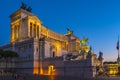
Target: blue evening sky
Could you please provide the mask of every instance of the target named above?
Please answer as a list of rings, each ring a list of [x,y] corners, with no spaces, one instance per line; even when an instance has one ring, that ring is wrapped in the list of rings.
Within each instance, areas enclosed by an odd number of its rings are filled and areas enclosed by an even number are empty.
[[[59,33],[64,34],[66,33],[66,28],[69,28],[75,32],[73,33],[81,39],[84,37],[88,37],[89,39],[89,45],[93,46],[92,47],[92,51],[98,55],[99,51],[102,51],[104,54],[104,59],[108,61],[115,61],[117,57],[116,42],[117,44],[118,35],[120,35],[120,0],[0,0],[0,46],[4,45],[10,42],[10,22],[9,15],[16,11],[21,5],[21,1],[24,1],[27,5],[32,7],[32,12],[39,17],[39,18],[43,23],[43,25],[54,31]]]

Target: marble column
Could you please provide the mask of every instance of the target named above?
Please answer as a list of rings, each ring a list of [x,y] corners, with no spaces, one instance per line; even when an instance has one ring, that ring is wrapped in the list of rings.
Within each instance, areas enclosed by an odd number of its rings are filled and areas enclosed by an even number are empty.
[[[15,41],[14,40],[14,26],[12,26],[11,29],[11,42]]]

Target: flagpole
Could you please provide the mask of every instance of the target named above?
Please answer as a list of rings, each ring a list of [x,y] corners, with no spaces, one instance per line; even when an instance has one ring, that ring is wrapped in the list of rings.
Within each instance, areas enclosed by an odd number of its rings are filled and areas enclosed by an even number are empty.
[[[118,50],[118,60],[119,58],[119,48]]]
[[[119,36],[118,34],[118,39],[116,48],[118,51],[118,55],[117,62],[119,63],[120,62],[119,51]]]
[[[118,60],[119,58],[119,49],[118,50]],[[119,34],[118,36],[118,41],[119,43]],[[119,48],[119,44],[118,43],[118,48]]]
[[[120,60],[119,53],[119,35],[118,38],[117,47],[116,47],[118,51],[118,58],[117,60],[118,64]]]

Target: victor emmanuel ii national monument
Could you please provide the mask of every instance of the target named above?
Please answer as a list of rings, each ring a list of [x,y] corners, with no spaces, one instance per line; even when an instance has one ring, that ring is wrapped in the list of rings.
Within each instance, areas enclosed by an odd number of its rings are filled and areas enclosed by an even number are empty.
[[[7,67],[10,68],[14,68],[17,73],[43,75],[59,75],[74,76],[91,77],[95,77],[97,74],[96,66],[102,66],[103,63],[102,52],[99,56],[99,58],[97,58],[97,55],[92,52],[92,48],[87,45],[88,40],[89,39],[85,38],[81,40],[77,37],[74,34],[72,30],[68,29],[67,28],[67,33],[63,35],[55,32],[46,27],[42,25],[42,23],[38,17],[32,13],[31,12],[32,8],[31,7],[27,7],[23,2],[22,5],[17,11],[16,11],[10,15],[11,23],[10,21],[11,35],[10,33],[11,37],[10,43],[4,46],[2,46],[2,49],[7,50],[11,50],[16,52],[19,54],[19,58],[14,59],[14,65],[10,66]]]

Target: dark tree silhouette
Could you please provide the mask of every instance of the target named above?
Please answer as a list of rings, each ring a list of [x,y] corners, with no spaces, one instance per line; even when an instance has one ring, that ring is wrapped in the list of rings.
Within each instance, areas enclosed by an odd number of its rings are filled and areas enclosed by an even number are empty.
[[[19,56],[16,52],[12,51],[4,51],[4,53],[3,57],[6,58],[10,58],[19,57]]]
[[[7,63],[10,61],[8,60],[16,57],[19,57],[18,53],[14,52],[15,51],[11,51],[9,50],[5,51],[1,49],[0,50],[0,60],[2,57],[5,61],[5,65],[6,63],[5,68],[5,72],[7,72],[8,68],[7,70],[8,66],[7,68]]]
[[[3,56],[4,52],[1,48],[0,51],[0,60]]]

